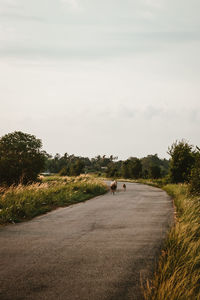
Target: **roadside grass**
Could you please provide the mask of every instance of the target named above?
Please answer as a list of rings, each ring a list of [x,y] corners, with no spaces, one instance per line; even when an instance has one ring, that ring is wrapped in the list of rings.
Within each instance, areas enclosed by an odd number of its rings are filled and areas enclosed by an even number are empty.
[[[45,178],[44,182],[25,186],[20,185],[16,187],[4,188],[5,187],[0,188],[0,224],[13,223],[20,222],[34,217],[52,210],[58,207],[62,207],[87,200],[98,195],[104,194],[107,190],[107,186],[101,181],[88,176],[70,177],[66,177],[61,179],[54,175],[54,178]]]
[[[167,193],[173,197],[177,212],[177,217],[175,226],[171,230],[165,242],[165,244],[160,257],[157,270],[152,281],[147,282],[147,286],[144,292],[145,298],[147,300],[200,300],[200,198],[191,196],[188,191],[188,187],[186,184],[182,185],[169,184],[163,187],[163,188]]]

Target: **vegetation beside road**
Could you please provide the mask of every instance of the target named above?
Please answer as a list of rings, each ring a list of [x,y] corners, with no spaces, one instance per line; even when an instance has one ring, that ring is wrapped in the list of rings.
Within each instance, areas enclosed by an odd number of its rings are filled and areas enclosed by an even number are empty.
[[[200,287],[199,283],[200,277],[200,226],[199,218],[200,214],[200,198],[197,196],[193,196],[189,193],[190,189],[187,184],[169,184],[163,187],[166,192],[173,197],[176,208],[176,224],[171,230],[166,241],[159,261],[158,268],[152,281],[148,283],[145,292],[145,300],[175,300],[182,299],[180,300],[200,299]]]
[[[58,176],[44,178],[44,182],[26,186],[20,185],[7,188],[0,188],[0,224],[13,223],[29,219],[52,210],[58,207],[62,207],[77,203],[105,193],[107,189],[106,185],[101,181],[85,175],[77,177],[62,177],[62,181]]]

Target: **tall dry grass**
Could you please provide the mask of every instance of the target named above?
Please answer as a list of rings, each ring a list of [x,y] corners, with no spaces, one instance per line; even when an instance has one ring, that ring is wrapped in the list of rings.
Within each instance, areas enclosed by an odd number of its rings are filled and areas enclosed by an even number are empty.
[[[57,180],[57,177],[47,179],[42,183],[38,183],[26,186],[20,185],[16,187],[14,186],[7,188],[4,187],[0,188],[0,224],[19,222],[26,219],[30,219],[36,216],[47,212],[57,207],[67,206],[71,204],[83,201],[106,192],[107,188],[105,184],[99,180],[86,176],[80,176],[75,178],[67,177]]]
[[[177,212],[177,216],[176,225],[172,229],[167,239],[159,261],[158,268],[153,280],[147,284],[147,287],[145,291],[145,300],[200,300],[200,198],[189,195],[187,185],[170,185],[165,186],[164,188],[174,199]]]

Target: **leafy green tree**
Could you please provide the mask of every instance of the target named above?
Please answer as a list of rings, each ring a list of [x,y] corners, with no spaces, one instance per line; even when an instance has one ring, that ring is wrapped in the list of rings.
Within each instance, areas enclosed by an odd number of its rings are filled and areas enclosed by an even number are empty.
[[[133,157],[130,158],[122,163],[121,172],[122,176],[125,178],[131,178],[136,179],[140,177],[142,173],[142,165],[140,159]]]
[[[116,177],[120,177],[121,173],[120,172],[120,167],[118,167],[122,164],[119,162],[110,162],[107,167],[106,171],[106,175],[107,177],[111,177],[115,178]]]
[[[69,167],[67,166],[65,166],[60,170],[59,175],[62,176],[69,176]]]
[[[195,160],[195,154],[193,150],[193,146],[188,144],[185,140],[181,140],[183,141],[173,143],[171,147],[168,149],[168,153],[171,157],[170,161],[170,165],[169,174],[171,182],[175,183],[179,183],[188,182],[190,179],[191,171],[193,167]]]
[[[123,178],[131,178],[130,162],[129,160],[128,160],[127,160],[122,163],[121,172]]]
[[[142,177],[145,178],[158,178],[163,177],[167,175],[169,171],[169,161],[166,159],[160,159],[157,154],[153,154],[155,155],[149,155],[141,159],[142,165]]]
[[[84,172],[84,168],[85,166],[84,162],[80,159],[78,158],[72,163],[71,164],[69,170],[69,175],[72,176],[77,176]]]
[[[156,165],[151,165],[149,168],[148,173],[148,177],[154,179],[162,178],[161,177],[161,170],[160,166]]]
[[[200,150],[197,146],[197,150],[198,150],[195,154],[195,162],[191,172],[190,185],[190,192],[194,194],[200,194]]]
[[[131,163],[130,166],[131,178],[138,179],[140,176],[141,178],[142,172],[142,167],[141,160],[137,158],[133,157],[135,158],[130,158]]]
[[[5,135],[0,139],[0,183],[9,185],[16,184],[26,184],[35,181],[37,178],[39,173],[44,169],[46,152],[41,151],[42,143],[40,139],[38,139],[33,135],[27,134],[20,131],[16,131]]]

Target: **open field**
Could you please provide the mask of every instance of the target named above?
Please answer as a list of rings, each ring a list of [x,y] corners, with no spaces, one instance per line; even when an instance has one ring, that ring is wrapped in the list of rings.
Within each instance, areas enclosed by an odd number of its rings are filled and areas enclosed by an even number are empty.
[[[55,176],[53,177],[45,177],[42,183],[38,183],[26,186],[20,185],[16,187],[4,188],[0,188],[0,224],[13,223],[18,222],[35,217],[36,216],[45,213],[58,207],[67,206],[75,203],[84,201],[98,195],[104,194],[107,190],[106,185],[101,181],[88,176],[70,177],[61,177]]]
[[[189,195],[187,185],[175,185],[170,184],[163,187],[165,191],[174,198],[174,202],[176,207],[176,224],[172,229],[165,243],[159,262],[158,268],[153,280],[148,283],[147,289],[145,292],[145,299],[148,300],[178,300],[176,299],[187,300],[200,299],[200,229],[200,224],[199,220],[200,212],[200,201],[198,197],[193,197]]]

